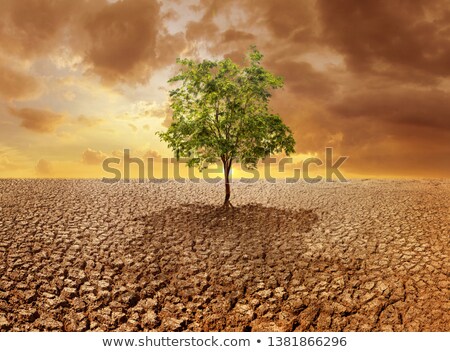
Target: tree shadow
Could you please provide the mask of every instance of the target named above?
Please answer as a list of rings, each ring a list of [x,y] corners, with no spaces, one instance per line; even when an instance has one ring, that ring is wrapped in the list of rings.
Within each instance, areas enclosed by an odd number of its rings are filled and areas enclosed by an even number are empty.
[[[245,268],[246,271],[253,271],[252,276],[270,276],[270,272],[291,272],[296,270],[296,263],[307,250],[302,239],[312,228],[318,220],[318,215],[311,210],[293,210],[268,207],[258,204],[249,204],[232,208],[219,207],[211,205],[185,204],[179,206],[152,213],[137,220],[144,226],[144,247],[135,250],[151,252],[164,264],[160,266],[161,270],[169,275],[182,270],[188,272],[207,271],[218,276]]]
[[[238,301],[249,301],[254,298],[257,291],[263,289],[287,288],[294,277],[300,277],[304,268],[301,264],[303,254],[307,251],[303,239],[318,221],[318,216],[311,210],[296,210],[267,207],[257,204],[251,204],[229,208],[219,207],[211,205],[184,204],[179,206],[151,213],[146,216],[136,219],[136,228],[143,229],[143,242],[135,245],[129,250],[142,255],[143,266],[136,275],[140,281],[139,285],[146,294],[152,297],[163,297],[164,302],[175,301],[186,305],[190,302],[200,309],[200,316],[191,316],[192,321],[196,321],[203,330],[224,330],[233,328],[242,329],[249,322],[240,322],[239,314],[231,313]],[[214,316],[211,311],[221,312]],[[209,313],[203,312],[202,309],[208,309]]]
[[[178,207],[167,208],[162,211],[152,213],[139,219],[145,222],[147,233],[157,231],[182,233],[193,239],[202,237],[207,234],[213,238],[230,238],[234,237],[245,238],[262,235],[269,240],[272,236],[283,237],[288,236],[293,233],[305,233],[310,231],[312,227],[318,220],[318,216],[311,210],[300,209],[294,210],[269,207],[253,203],[235,207],[219,207],[212,205],[190,204],[182,204]]]

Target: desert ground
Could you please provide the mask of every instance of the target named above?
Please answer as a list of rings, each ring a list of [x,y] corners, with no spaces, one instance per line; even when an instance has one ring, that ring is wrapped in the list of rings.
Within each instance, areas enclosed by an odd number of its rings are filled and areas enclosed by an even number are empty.
[[[106,184],[96,180],[0,180],[0,331],[450,331],[450,241],[449,230],[450,180],[355,180],[345,183],[294,184],[258,182],[254,184],[234,183],[232,187],[233,209],[221,208],[224,184],[136,183]]]

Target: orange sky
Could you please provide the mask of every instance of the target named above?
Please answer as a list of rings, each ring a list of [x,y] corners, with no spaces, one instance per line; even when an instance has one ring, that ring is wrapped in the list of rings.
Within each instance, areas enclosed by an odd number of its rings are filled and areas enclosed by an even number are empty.
[[[265,65],[274,72],[285,77],[285,89],[275,94],[272,105],[294,132],[297,143],[296,161],[307,155],[321,156],[327,146],[335,148],[335,155],[349,155],[344,170],[351,177],[450,177],[450,3],[446,0],[401,1],[379,0],[284,0],[208,0],[186,1],[125,0],[121,1],[25,0],[1,0],[0,5],[0,177],[97,177],[103,175],[100,164],[105,156],[118,155],[126,147],[136,156],[156,155],[171,156],[170,152],[154,133],[167,125],[167,79],[174,73],[176,57],[213,58],[230,57],[239,61],[248,47],[254,43],[265,55]]]

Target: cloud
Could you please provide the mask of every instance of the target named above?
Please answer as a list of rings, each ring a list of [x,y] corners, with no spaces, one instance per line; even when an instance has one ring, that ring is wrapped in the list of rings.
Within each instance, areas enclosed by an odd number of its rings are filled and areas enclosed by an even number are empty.
[[[381,91],[377,90],[363,90],[353,95],[348,95],[338,103],[330,105],[330,109],[344,134],[341,146],[353,159],[350,163],[354,170],[359,169],[370,170],[374,173],[411,174],[415,173],[420,175],[433,176],[450,173],[450,147],[447,142],[450,138],[450,103],[447,92],[434,89],[416,89],[395,87]]]
[[[450,146],[447,141],[450,140],[450,107],[446,92],[436,90],[414,89],[401,89],[393,87],[382,92],[377,89],[362,89],[353,95],[347,92],[330,104],[318,104],[310,100],[295,100],[296,95],[291,93],[275,96],[274,107],[293,131],[297,142],[296,151],[300,153],[317,153],[321,157],[326,147],[333,147],[335,154],[349,156],[344,169],[356,174],[437,177],[450,176]]]
[[[288,0],[283,2],[283,6],[279,6],[276,2],[266,0],[261,2],[260,15],[256,11],[252,17],[253,21],[262,21],[276,39],[285,39],[303,45],[308,44],[315,39],[316,23],[316,13],[313,2],[306,0]],[[246,1],[246,10],[251,14],[252,1]]]
[[[144,158],[146,159],[150,158],[158,160],[161,159],[161,155],[157,152],[153,150],[149,149],[143,155]]]
[[[246,32],[234,29],[234,27],[222,32],[223,43],[239,41],[243,40],[250,41],[251,41],[255,39],[255,35],[251,33]]]
[[[39,93],[40,89],[40,85],[37,79],[33,77],[11,68],[5,65],[5,63],[0,60],[0,96],[8,100],[12,99],[16,100],[30,98],[35,96]]]
[[[9,112],[14,116],[21,120],[21,126],[25,128],[34,132],[41,133],[50,133],[55,131],[58,126],[62,123],[64,119],[63,115],[49,110],[29,108],[24,108],[18,109],[10,107]]]
[[[184,45],[184,37],[180,34],[169,34],[162,17],[159,3],[155,0],[126,0],[111,2],[104,0],[75,2],[70,0],[53,1],[49,0],[25,0],[21,1],[5,0],[0,3],[0,50],[25,60],[34,60],[41,57],[47,57],[61,68],[68,65],[67,58],[76,58],[76,62],[82,71],[91,72],[99,76],[105,84],[109,85],[121,82],[128,84],[145,83],[153,72],[170,63],[174,63],[178,52],[182,52]],[[65,58],[58,59],[62,51]]]
[[[47,54],[55,49],[62,41],[64,33],[63,29],[67,27],[74,13],[78,12],[81,7],[73,1],[69,0],[54,1],[46,0],[41,1],[31,0],[13,1],[15,0],[3,0],[0,5],[0,11],[2,14],[0,21],[0,47],[7,52],[13,54],[26,58],[35,57],[39,55]]]
[[[450,101],[448,92],[436,89],[399,89],[398,87],[379,91],[381,90],[361,90],[360,92],[347,96],[337,103],[331,106],[331,110],[336,113],[345,118],[364,119],[377,119],[377,123],[396,124],[414,126],[425,128],[436,128],[450,131]]]
[[[51,162],[45,159],[40,159],[36,165],[35,170],[38,175],[47,176],[51,175],[53,171],[53,166]]]
[[[118,119],[123,120],[134,120],[152,118],[165,118],[171,111],[168,102],[158,103],[154,101],[150,102],[140,100],[133,103],[124,114],[117,117]]]
[[[219,30],[218,26],[214,23],[210,21],[202,21],[198,22],[192,21],[187,25],[186,32],[186,39],[189,41],[204,39],[209,39],[212,35],[217,34]]]
[[[148,76],[152,61],[157,57],[156,48],[158,24],[160,23],[158,15],[159,11],[159,6],[156,1],[147,1],[137,0],[135,1],[121,1],[105,6],[102,10],[88,18],[86,22],[86,28],[89,38],[89,47],[85,60],[93,65],[93,71],[100,75],[105,81],[129,80],[131,76],[133,80],[142,81]]]
[[[82,126],[87,127],[94,127],[104,123],[104,119],[95,117],[90,117],[83,115],[81,115],[76,118],[76,123]]]
[[[194,7],[202,16],[200,20],[190,22],[187,28],[186,37],[189,42],[201,40],[203,44],[208,46],[210,51],[216,54],[223,54],[228,57],[236,58],[251,44],[258,44],[258,48],[267,49],[274,53],[279,53],[288,59],[295,57],[298,53],[303,52],[312,45],[316,47],[317,34],[319,26],[314,2],[306,0],[286,0],[281,4],[268,0],[260,0],[256,6],[253,0],[227,0],[223,1],[207,0],[201,0],[199,5]],[[245,27],[245,32],[236,29]],[[276,42],[276,47],[272,44]]]
[[[104,6],[101,10],[87,18],[85,26],[88,38],[88,47],[85,62],[92,65],[92,70],[101,77],[107,83],[114,83],[118,81],[145,83],[153,70],[175,60],[176,54],[172,51],[169,56],[165,46],[168,46],[173,49],[173,40],[182,45],[180,36],[171,36],[164,32],[164,25],[160,17],[160,6],[156,0],[127,0],[117,2]]]
[[[82,154],[82,161],[84,164],[91,165],[97,165],[101,163],[104,159],[108,157],[106,154],[101,151],[91,150],[93,149],[87,148]]]
[[[409,71],[410,75],[416,71],[438,77],[447,77],[450,73],[450,30],[448,26],[450,15],[448,4],[445,0],[394,1],[386,0],[374,1],[340,0],[336,1],[318,0],[318,7],[323,28],[323,41],[344,55],[349,68],[358,72],[393,72],[398,70]],[[408,75],[403,75],[403,80],[407,79]]]
[[[302,97],[323,97],[329,99],[336,89],[336,83],[327,75],[314,69],[311,64],[304,62],[285,61],[283,60],[270,64],[276,74],[281,75],[285,80],[285,84],[288,89]]]

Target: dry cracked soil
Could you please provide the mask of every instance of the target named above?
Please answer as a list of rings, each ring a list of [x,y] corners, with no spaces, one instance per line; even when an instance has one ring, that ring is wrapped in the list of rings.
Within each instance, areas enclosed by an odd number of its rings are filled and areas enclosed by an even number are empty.
[[[220,208],[224,185],[200,183],[120,183],[111,185],[94,180],[0,180],[0,331],[450,331],[450,281],[449,224],[450,184],[449,180],[356,180],[345,183],[294,184],[258,182],[254,184],[234,183],[232,187],[234,208]]]

